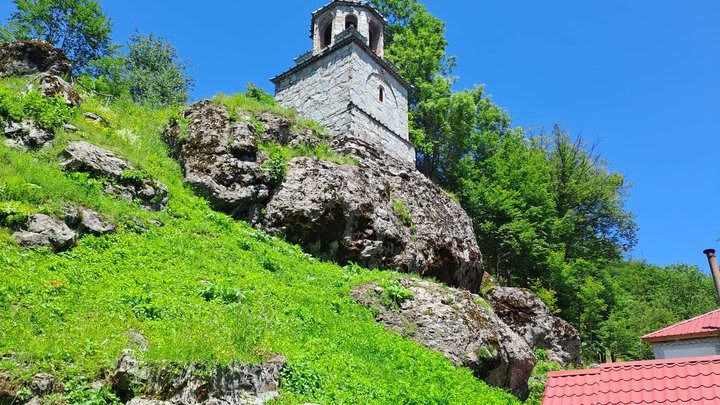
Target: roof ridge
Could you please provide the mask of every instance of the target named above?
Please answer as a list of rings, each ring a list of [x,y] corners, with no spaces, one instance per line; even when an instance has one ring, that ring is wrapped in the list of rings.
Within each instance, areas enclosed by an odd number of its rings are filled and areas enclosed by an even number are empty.
[[[720,362],[720,355],[716,355],[712,356],[691,357],[685,358],[660,359],[650,360],[644,360],[623,362],[605,363],[601,365],[601,369],[615,369],[639,366],[662,365],[678,365],[681,363],[709,363]]]
[[[666,327],[651,333],[647,334],[640,339],[650,338],[654,336],[672,328],[678,327],[685,324],[710,315],[717,312],[720,312],[720,308],[715,310],[714,310],[707,313],[703,314],[697,316],[677,323]]]

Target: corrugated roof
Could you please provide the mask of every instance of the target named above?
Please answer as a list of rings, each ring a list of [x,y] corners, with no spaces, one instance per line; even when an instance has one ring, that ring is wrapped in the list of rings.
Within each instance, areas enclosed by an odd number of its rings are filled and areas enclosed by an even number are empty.
[[[605,364],[596,369],[560,372],[550,372],[542,405],[639,405],[690,404],[701,405],[720,404],[720,355],[696,358],[644,361]]]
[[[720,336],[720,309],[719,309],[703,315],[678,323],[642,337],[643,341],[650,342],[673,340],[680,340],[707,337],[710,336]]]

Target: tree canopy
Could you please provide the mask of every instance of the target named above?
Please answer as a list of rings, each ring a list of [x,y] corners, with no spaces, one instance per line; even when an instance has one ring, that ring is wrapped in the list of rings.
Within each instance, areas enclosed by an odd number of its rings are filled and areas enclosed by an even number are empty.
[[[5,26],[0,29],[0,39],[4,41],[41,39],[65,51],[76,72],[83,72],[92,61],[107,55],[111,49],[111,21],[102,11],[98,2],[93,0],[13,0],[17,9],[12,13]]]

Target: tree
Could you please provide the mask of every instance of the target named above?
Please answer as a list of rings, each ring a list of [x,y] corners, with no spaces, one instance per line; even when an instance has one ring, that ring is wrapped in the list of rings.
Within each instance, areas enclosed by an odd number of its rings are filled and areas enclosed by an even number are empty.
[[[188,63],[179,59],[177,50],[170,42],[163,38],[156,38],[153,34],[143,35],[135,32],[128,41],[128,54],[124,56],[125,68],[124,81],[128,85],[133,101],[159,107],[183,104],[189,99],[189,90],[194,86],[194,79],[187,73]]]
[[[111,21],[102,11],[97,1],[91,0],[13,0],[17,8],[7,21],[7,25],[0,29],[0,38],[4,41],[39,39],[43,40],[65,51],[76,72],[83,72],[92,61],[107,55],[111,48]]]

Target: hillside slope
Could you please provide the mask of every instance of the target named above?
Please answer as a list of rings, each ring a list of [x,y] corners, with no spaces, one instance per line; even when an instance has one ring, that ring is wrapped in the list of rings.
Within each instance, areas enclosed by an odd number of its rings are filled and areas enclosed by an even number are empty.
[[[180,168],[170,156],[160,134],[174,112],[145,110],[128,102],[105,103],[88,97],[83,105],[70,113],[70,121],[79,131],[58,128],[52,146],[35,151],[19,151],[0,144],[0,259],[0,366],[5,386],[19,399],[26,399],[26,382],[37,372],[53,373],[65,382],[65,391],[56,395],[71,403],[80,393],[101,402],[111,402],[112,394],[84,389],[94,381],[102,379],[125,348],[134,348],[141,359],[149,361],[204,362],[221,365],[234,361],[260,363],[279,353],[287,358],[279,403],[479,403],[516,403],[514,397],[475,379],[470,371],[456,368],[442,356],[388,331],[374,321],[374,313],[349,297],[353,286],[371,282],[394,287],[400,274],[320,262],[293,246],[210,209],[207,203],[183,186]],[[62,172],[57,157],[69,141],[85,140],[128,159],[142,173],[167,184],[169,199],[166,209],[154,213],[104,193],[100,182],[83,174]],[[18,248],[9,235],[29,214],[40,213],[61,217],[67,204],[93,209],[118,226],[115,235],[82,237],[74,249],[58,254],[45,250],[28,251]],[[24,104],[18,94],[26,80],[4,79],[0,101],[5,108]],[[92,112],[108,119],[109,125],[85,119],[83,112]]]

